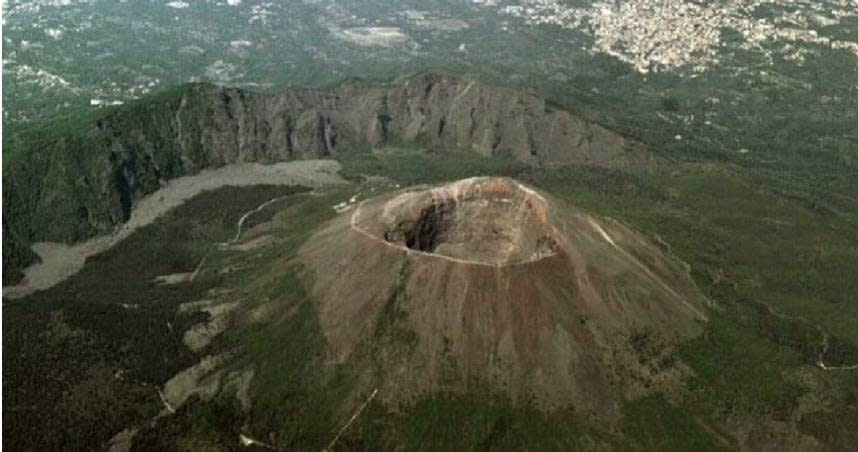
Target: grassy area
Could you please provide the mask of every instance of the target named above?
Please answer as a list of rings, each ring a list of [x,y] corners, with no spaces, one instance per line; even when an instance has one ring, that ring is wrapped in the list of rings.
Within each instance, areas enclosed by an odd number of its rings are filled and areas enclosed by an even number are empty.
[[[685,407],[676,407],[665,401],[662,396],[656,395],[637,400],[628,404],[625,414],[626,416],[623,427],[623,433],[628,442],[622,445],[619,449],[633,451],[665,451],[669,450],[706,451],[731,450],[713,437],[702,424],[700,413]]]
[[[331,410],[340,405],[349,387],[334,375],[321,371],[325,341],[318,324],[314,305],[307,295],[300,267],[291,260],[298,248],[320,224],[335,214],[331,206],[350,197],[354,187],[342,187],[325,190],[313,195],[300,195],[287,199],[272,219],[270,234],[276,237],[277,246],[262,248],[251,257],[234,252],[215,250],[206,266],[215,270],[240,262],[240,269],[225,276],[224,287],[239,288],[243,313],[262,307],[268,310],[264,321],[230,330],[220,341],[225,344],[240,346],[243,352],[241,359],[232,365],[237,369],[254,367],[254,377],[250,395],[254,403],[245,431],[252,437],[257,437],[289,449],[322,449],[336,427],[337,415]]]
[[[441,394],[420,401],[406,413],[397,414],[376,403],[372,403],[357,423],[343,438],[339,450],[350,450],[375,444],[386,450],[398,448],[423,451],[466,450],[470,451],[521,450],[569,451],[586,450],[597,444],[608,445],[609,436],[589,431],[568,413],[545,414],[533,408],[515,406],[503,396],[477,391],[467,395]]]
[[[296,188],[263,186],[225,189],[203,193],[136,232],[110,250],[92,257],[78,274],[54,287],[22,299],[3,302],[3,380],[4,412],[10,420],[3,423],[4,447],[19,450],[96,450],[114,434],[155,415],[162,407],[155,388],[199,359],[182,344],[183,332],[204,318],[204,314],[177,314],[177,305],[201,299],[208,290],[223,283],[217,274],[205,275],[188,284],[158,285],[152,281],[155,276],[192,271],[212,244],[233,237],[237,218],[270,197],[296,192]]]
[[[508,176],[515,176],[524,172],[527,165],[510,159],[488,158],[471,151],[428,152],[406,143],[395,146],[390,146],[371,152],[344,152],[337,155],[337,159],[343,164],[343,175],[355,181],[359,175],[372,175],[388,177],[405,186],[454,180],[468,177],[485,175]]]
[[[89,109],[45,121],[19,124],[3,136],[3,159],[6,167],[21,155],[34,150],[41,150],[59,138],[68,144],[72,144],[103,123],[118,123],[118,130],[129,130],[140,124],[145,124],[162,116],[164,109],[174,109],[184,95],[193,91],[209,90],[213,85],[199,84],[181,84],[171,88],[158,91],[147,97],[131,101],[123,105],[100,109]],[[80,153],[86,154],[95,149],[76,149]]]

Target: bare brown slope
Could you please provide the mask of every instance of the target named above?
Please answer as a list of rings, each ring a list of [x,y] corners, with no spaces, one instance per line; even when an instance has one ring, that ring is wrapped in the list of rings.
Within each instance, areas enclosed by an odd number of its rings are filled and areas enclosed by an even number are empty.
[[[352,211],[342,214],[317,233],[299,252],[311,274],[320,320],[334,363],[352,363],[378,378],[381,399],[398,404],[438,391],[463,391],[485,388],[504,392],[518,402],[532,401],[547,409],[566,407],[611,418],[619,401],[678,376],[681,369],[661,361],[674,344],[698,333],[705,317],[705,302],[678,263],[669,259],[634,233],[612,221],[600,220],[549,200],[509,179],[475,178],[436,188],[398,193],[366,201]],[[420,226],[427,211],[435,211],[446,202],[466,209],[467,216],[450,216],[435,240],[458,243],[450,253],[439,244],[431,253],[415,248],[389,232]],[[516,245],[499,246],[494,256],[479,244],[500,237],[512,238]],[[510,247],[538,252],[507,253]],[[466,255],[468,248],[484,250],[483,254]],[[470,203],[478,203],[490,218],[486,218]],[[468,244],[462,241],[461,229],[468,229]]]

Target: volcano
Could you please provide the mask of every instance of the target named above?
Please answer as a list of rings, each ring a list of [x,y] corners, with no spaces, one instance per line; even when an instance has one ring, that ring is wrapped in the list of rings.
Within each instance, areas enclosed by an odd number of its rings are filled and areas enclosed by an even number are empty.
[[[299,260],[304,264],[332,364],[355,366],[379,389],[379,399],[399,406],[436,393],[481,390],[503,393],[516,403],[530,403],[547,410],[571,408],[579,412],[608,416],[621,401],[681,377],[683,366],[666,357],[676,344],[699,333],[706,316],[707,300],[698,292],[683,265],[619,222],[597,217],[508,178],[476,177],[443,185],[414,187],[366,200],[327,223],[299,251]]]

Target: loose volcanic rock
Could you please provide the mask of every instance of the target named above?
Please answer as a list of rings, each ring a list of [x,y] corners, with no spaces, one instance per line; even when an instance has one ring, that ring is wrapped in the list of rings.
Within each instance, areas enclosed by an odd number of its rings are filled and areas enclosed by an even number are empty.
[[[613,420],[618,403],[681,376],[682,366],[665,360],[673,345],[697,334],[706,317],[705,300],[687,275],[687,269],[635,233],[614,221],[596,218],[507,178],[472,178],[441,186],[412,188],[370,199],[343,213],[315,233],[299,252],[328,344],[331,362],[363,369],[380,389],[379,399],[397,405],[432,393],[484,390],[504,393],[518,403],[533,403],[544,409],[567,408]]]

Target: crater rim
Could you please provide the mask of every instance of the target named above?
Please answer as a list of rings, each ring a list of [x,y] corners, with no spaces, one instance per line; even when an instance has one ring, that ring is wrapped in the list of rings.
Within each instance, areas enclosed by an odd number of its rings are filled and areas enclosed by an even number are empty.
[[[351,218],[351,228],[387,245],[417,255],[440,258],[468,264],[495,266],[519,265],[535,262],[559,254],[560,234],[551,221],[549,203],[542,195],[509,177],[473,177],[441,185],[412,187],[390,195],[382,200],[375,198],[362,201],[355,209]]]

